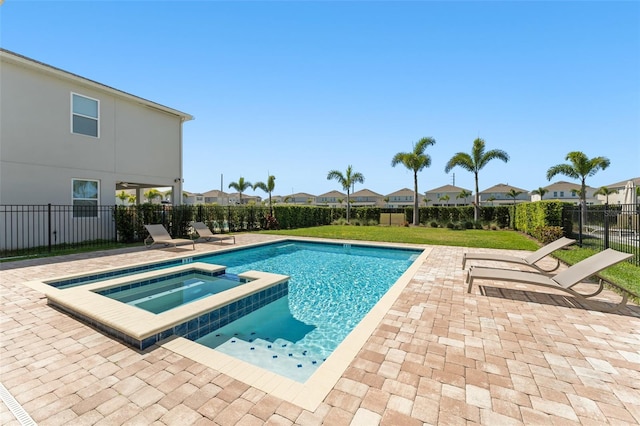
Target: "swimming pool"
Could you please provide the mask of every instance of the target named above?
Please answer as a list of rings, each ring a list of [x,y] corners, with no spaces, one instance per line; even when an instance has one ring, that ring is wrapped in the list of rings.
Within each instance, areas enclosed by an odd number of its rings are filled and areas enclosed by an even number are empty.
[[[201,272],[189,271],[185,273],[170,275],[107,289],[96,291],[97,293],[112,299],[158,314],[233,288],[246,282],[236,276],[218,275],[208,275]]]
[[[227,266],[227,272],[241,273],[251,269],[281,274],[289,276],[289,293],[285,300],[274,302],[195,341],[199,343],[301,382],[309,378],[415,260],[420,251],[414,250],[361,246],[294,242],[287,242],[245,252],[212,256],[210,260]],[[199,260],[207,263],[207,257]]]
[[[143,350],[173,335],[181,336],[301,383],[308,381],[340,344],[423,252],[421,249],[353,244],[308,242],[296,240],[284,240],[280,242],[241,248],[229,249],[209,255],[202,255],[120,269],[49,281],[49,302],[120,339],[124,329],[124,341]],[[203,269],[211,267],[211,273],[236,274],[252,282],[156,315],[122,304],[125,307],[105,306],[104,297],[94,292],[120,285],[122,281],[153,279],[159,274],[188,271],[194,268]],[[108,327],[104,328],[95,311],[103,309]],[[121,311],[121,320],[115,320],[112,313],[116,310]],[[87,299],[84,305],[77,304],[81,299]],[[218,363],[213,368],[225,369]]]

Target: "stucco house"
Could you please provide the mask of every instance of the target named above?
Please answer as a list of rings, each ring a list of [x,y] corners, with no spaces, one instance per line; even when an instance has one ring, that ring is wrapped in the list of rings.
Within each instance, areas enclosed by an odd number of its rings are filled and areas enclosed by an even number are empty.
[[[527,202],[532,201],[528,190],[505,184],[498,184],[479,192],[480,205],[499,205],[512,204],[520,202]],[[514,198],[509,195],[511,190],[521,193]]]
[[[579,191],[582,189],[580,184],[563,181],[558,181],[542,188],[547,191],[542,198],[537,194],[533,194],[531,197],[531,201],[550,200],[555,200],[579,204],[580,200]],[[587,204],[601,204],[600,200],[593,193],[598,190],[587,185],[586,190],[586,200]]]
[[[368,189],[363,189],[350,194],[350,199],[352,206],[357,207],[367,206],[372,207],[376,206],[379,207],[384,206],[384,196],[378,193],[376,193]]]
[[[452,185],[443,185],[445,186],[438,187],[425,192],[425,199],[428,200],[425,204],[428,206],[462,206],[471,204],[473,200],[472,191]],[[469,195],[465,197],[459,197],[463,191],[467,191]]]
[[[203,200],[204,204],[215,204],[224,206],[229,205],[229,199],[230,195],[224,191],[218,190],[211,190],[202,194],[203,196]]]
[[[616,205],[624,203],[624,193],[625,187],[629,181],[633,182],[633,183],[636,188],[640,187],[640,177],[635,177],[622,181],[613,183],[605,186],[610,190],[615,191],[608,196],[608,201],[609,205]],[[607,197],[600,194],[596,196],[602,205],[607,201]]]
[[[344,193],[334,190],[320,195],[316,197],[316,205],[325,205],[331,207],[344,207],[346,202],[346,193]]]
[[[136,189],[138,201],[143,199],[142,193],[145,188],[171,188],[173,193],[182,193],[182,139],[183,123],[194,118],[190,115],[7,50],[0,49],[0,174],[0,204],[22,205],[47,204],[84,206],[84,217],[91,216],[91,205],[114,205],[116,192]],[[183,197],[176,197],[175,203],[179,204]]]
[[[388,208],[394,208],[413,207],[414,203],[414,191],[407,188],[404,188],[389,194],[384,198],[388,198],[387,205]]]

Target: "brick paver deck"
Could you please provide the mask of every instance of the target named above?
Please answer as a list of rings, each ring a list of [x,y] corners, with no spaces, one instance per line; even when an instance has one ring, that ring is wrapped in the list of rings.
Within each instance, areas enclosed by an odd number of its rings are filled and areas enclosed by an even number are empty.
[[[436,246],[326,398],[314,411],[305,410],[159,346],[141,353],[48,306],[41,294],[21,284],[27,280],[44,279],[96,269],[170,258],[185,253],[180,249],[129,250],[125,252],[96,253],[0,264],[0,301],[2,308],[0,343],[0,381],[38,425],[144,425],[148,424],[291,425],[343,424],[364,425],[480,424],[491,425],[528,424],[640,424],[640,307],[631,305],[616,315],[572,306],[571,298],[548,293],[510,289],[502,283],[481,282],[467,295],[461,263],[464,248]],[[7,407],[0,402],[0,425],[20,424]],[[267,240],[275,237],[248,234],[236,236],[238,245]],[[219,249],[220,244],[197,244],[197,252]],[[606,290],[602,307],[607,307],[618,296]]]

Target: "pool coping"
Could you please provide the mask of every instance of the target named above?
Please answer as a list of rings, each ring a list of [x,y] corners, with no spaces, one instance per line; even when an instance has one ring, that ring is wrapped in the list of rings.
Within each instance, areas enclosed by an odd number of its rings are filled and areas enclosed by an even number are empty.
[[[44,294],[49,303],[79,315],[96,321],[110,328],[140,341],[182,323],[198,317],[203,314],[229,304],[270,287],[288,281],[288,276],[257,271],[248,271],[237,276],[250,281],[225,291],[158,314],[118,301],[97,293],[97,291],[125,285],[129,283],[185,271],[201,271],[211,273],[224,272],[225,266],[196,262],[130,275],[89,284],[61,289],[49,285],[42,281],[32,281],[24,284]]]
[[[164,348],[226,374],[231,377],[307,410],[314,411],[326,397],[377,327],[381,321],[432,251],[432,247],[396,243],[293,237],[287,237],[267,244],[288,241],[313,242],[379,248],[421,250],[412,263],[350,333],[345,338],[336,349],[318,368],[305,383],[300,383],[202,345],[183,337],[172,336],[156,344]],[[124,304],[89,291],[99,287],[113,287],[116,281],[126,280],[128,276],[107,281],[113,284],[106,286],[104,281],[81,286],[58,289],[46,283],[59,281],[75,277],[92,275],[103,271],[98,270],[84,274],[59,277],[42,281],[32,281],[24,283],[29,287],[44,294],[49,299],[68,303],[65,297],[60,298],[61,292],[75,293],[79,289],[92,293],[103,303],[107,300],[116,304],[119,310]],[[191,253],[174,259],[188,260],[184,264],[159,270],[139,273],[139,277],[144,277],[148,274],[166,273],[169,269],[188,268],[200,263],[189,261],[194,257]],[[129,307],[137,312],[137,319],[131,322],[133,330],[138,329],[140,324],[157,319],[157,315],[134,307]],[[258,271],[247,271],[238,277],[257,280],[274,274]],[[97,304],[91,305],[105,311],[105,322],[111,323],[115,313]],[[210,297],[185,305],[194,310],[192,318],[197,317],[200,306],[195,304],[199,302],[205,303]],[[122,270],[155,262],[141,262],[124,268],[114,268],[107,271]],[[248,248],[264,245],[265,243],[243,245],[241,248]],[[241,247],[232,247],[217,252],[237,250]],[[288,280],[287,276],[280,275],[280,282]],[[222,265],[201,264],[225,269]],[[95,316],[94,312],[88,311],[87,316]]]
[[[326,397],[362,348],[371,335],[431,252],[432,248],[423,248],[421,252],[410,266],[347,336],[336,349],[318,368],[306,382],[301,383],[235,358],[182,337],[171,337],[159,343],[162,347],[228,375],[249,385],[310,411],[314,411]],[[376,244],[358,244],[358,245],[374,247],[417,248],[402,245]]]

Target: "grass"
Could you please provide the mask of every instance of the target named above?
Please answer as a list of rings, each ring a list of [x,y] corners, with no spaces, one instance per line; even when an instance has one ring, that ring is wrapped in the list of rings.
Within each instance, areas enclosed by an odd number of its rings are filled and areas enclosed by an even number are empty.
[[[423,244],[424,245],[446,245],[479,248],[488,248],[522,250],[535,250],[540,247],[534,240],[518,232],[505,230],[496,231],[482,230],[453,230],[446,228],[407,227],[357,226],[330,225],[319,227],[294,229],[292,230],[260,231],[264,233],[293,236],[342,239],[385,242]]]
[[[474,248],[489,248],[519,250],[535,250],[541,246],[535,240],[519,232],[504,230],[493,231],[487,230],[453,230],[446,228],[408,227],[352,226],[332,226],[273,231],[261,231],[264,233],[293,236],[387,242],[410,243],[428,245],[441,245],[460,246]],[[635,295],[640,295],[640,268],[627,262],[622,262],[603,271],[600,275],[604,278],[628,290]],[[568,249],[555,252],[554,256],[567,264],[572,265],[596,253],[594,249],[578,247],[574,245]],[[640,298],[632,296],[630,300],[640,304]]]
[[[291,236],[401,243],[409,243],[423,245],[444,245],[475,248],[487,248],[534,251],[541,246],[535,240],[519,232],[507,230],[454,230],[446,228],[365,226],[353,226],[332,225],[326,226],[288,230],[266,231],[260,233]],[[628,290],[636,295],[640,295],[640,268],[627,262],[623,262],[606,269],[601,273],[602,277]],[[0,259],[0,262],[40,257],[54,256],[140,246],[142,243],[126,244],[120,244],[114,243],[109,245],[102,245],[98,247],[84,247],[62,250],[56,250],[50,253],[45,252],[35,255]],[[581,248],[574,245],[570,249],[557,251],[554,255],[567,264],[572,265],[596,253],[596,250],[587,247]],[[640,297],[630,297],[634,302],[640,304]]]

